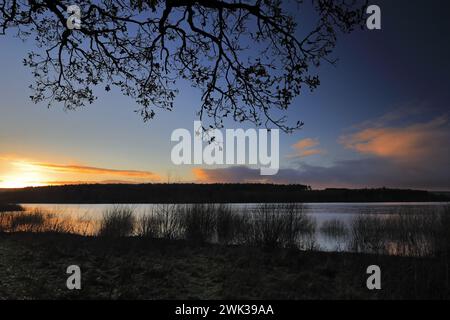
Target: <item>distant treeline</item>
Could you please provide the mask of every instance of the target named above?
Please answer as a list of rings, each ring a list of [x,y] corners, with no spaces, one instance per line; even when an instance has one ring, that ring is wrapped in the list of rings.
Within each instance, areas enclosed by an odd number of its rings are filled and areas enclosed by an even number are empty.
[[[389,189],[384,188],[378,189],[337,189],[313,190],[309,187],[304,185],[245,184],[99,184],[79,185],[53,186],[9,190],[5,189],[0,191],[0,203],[147,203],[269,203],[292,202],[398,202],[415,201],[419,202],[434,201],[450,201],[450,196],[443,194],[438,194],[425,191]]]

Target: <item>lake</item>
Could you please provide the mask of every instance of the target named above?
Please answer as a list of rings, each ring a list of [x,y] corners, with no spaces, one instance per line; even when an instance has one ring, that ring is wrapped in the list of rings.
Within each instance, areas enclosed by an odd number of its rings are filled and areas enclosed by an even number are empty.
[[[406,213],[410,216],[426,216],[441,212],[448,203],[436,202],[431,203],[409,202],[407,203],[307,203],[303,204],[303,212],[314,221],[316,226],[313,238],[314,247],[316,250],[329,251],[352,251],[349,239],[350,234],[355,232],[351,230],[353,222],[363,216],[371,217],[376,216],[378,220],[388,221],[401,212]],[[102,218],[104,212],[115,205],[112,204],[21,204],[28,210],[40,209],[60,215],[69,216],[75,219],[98,221]],[[335,221],[339,221],[341,226],[345,226],[349,235],[345,236],[334,235],[324,230],[323,226]],[[126,206],[131,206],[137,216],[150,213],[161,205],[155,204],[134,204]],[[259,204],[230,204],[231,207],[247,212],[251,212],[258,209]],[[391,241],[387,246],[389,247],[389,252],[398,250],[395,241]],[[409,221],[405,220],[404,225],[409,225]],[[367,222],[373,225],[375,220]]]

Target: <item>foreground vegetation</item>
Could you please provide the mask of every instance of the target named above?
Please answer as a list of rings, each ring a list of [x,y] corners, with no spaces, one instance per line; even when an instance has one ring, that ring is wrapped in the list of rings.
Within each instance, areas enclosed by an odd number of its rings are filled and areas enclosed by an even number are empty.
[[[0,235],[0,299],[446,299],[450,298],[447,274],[448,267],[443,260],[434,258],[415,258],[347,253],[331,253],[282,249],[267,249],[245,246],[228,246],[207,244],[200,246],[181,240],[143,239],[132,237],[113,240],[102,238],[60,234],[47,234],[16,233]],[[366,287],[366,267],[373,264],[380,265],[382,272],[382,291],[369,291]],[[69,291],[66,287],[66,268],[72,264],[79,265],[82,271],[82,291]]]
[[[0,213],[0,299],[20,298],[33,299],[47,298],[104,299],[417,299],[450,299],[449,263],[449,207],[434,215],[400,212],[389,219],[364,214],[350,225],[331,220],[318,227],[312,219],[304,213],[301,205],[262,205],[252,212],[238,212],[225,205],[163,205],[152,211],[136,217],[132,207],[120,206],[110,208],[99,221],[81,220],[37,210],[29,212]],[[317,231],[345,244],[355,252],[319,252],[313,236]],[[66,268],[73,264],[81,266],[83,290],[74,292],[66,289]],[[382,291],[369,291],[366,287],[366,267],[374,264],[380,266],[382,271]]]
[[[0,203],[0,212],[11,212],[24,211],[24,209],[22,206],[15,204],[4,203]]]
[[[306,214],[302,204],[262,204],[253,209],[243,208],[236,209],[224,204],[196,204],[190,205],[164,204],[155,206],[150,211],[137,214],[132,206],[122,205],[113,206],[106,210],[100,219],[91,217],[76,217],[58,212],[49,212],[37,209],[31,211],[5,212],[0,213],[0,232],[12,233],[19,232],[45,232],[75,234],[113,239],[127,237],[148,239],[185,240],[193,244],[215,243],[225,245],[236,244],[266,248],[293,248],[303,250],[321,250],[317,235],[321,235],[336,245],[335,251],[349,251],[363,253],[424,257],[440,256],[450,250],[450,206],[437,207],[432,213],[421,208],[400,209],[387,215],[362,214],[347,224],[338,219],[328,220],[318,226],[314,217]]]

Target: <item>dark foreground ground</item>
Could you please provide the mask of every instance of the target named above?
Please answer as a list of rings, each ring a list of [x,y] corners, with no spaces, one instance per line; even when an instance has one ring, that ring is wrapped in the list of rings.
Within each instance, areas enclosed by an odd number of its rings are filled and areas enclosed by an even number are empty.
[[[339,253],[302,252],[295,250],[266,250],[255,248],[211,245],[193,246],[183,241],[129,239],[113,240],[56,234],[2,234],[0,238],[0,299],[418,299],[448,299],[448,267],[441,259],[420,259]],[[369,291],[366,286],[366,268],[373,264],[380,265],[382,272],[382,291]],[[66,267],[76,264],[82,269],[82,291],[71,291],[66,288]]]

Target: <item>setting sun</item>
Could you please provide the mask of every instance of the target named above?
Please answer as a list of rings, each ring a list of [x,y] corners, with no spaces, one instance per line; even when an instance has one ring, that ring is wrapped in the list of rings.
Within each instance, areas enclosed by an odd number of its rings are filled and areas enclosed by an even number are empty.
[[[9,175],[3,176],[0,182],[0,188],[16,188],[33,187],[46,185],[44,184],[45,178],[42,173],[40,168],[29,163],[22,161],[18,161],[13,163],[13,172]]]
[[[8,179],[8,180],[0,182],[0,188],[15,188],[36,187],[43,186],[46,184],[44,183],[29,180],[29,178],[25,177],[12,177]]]

